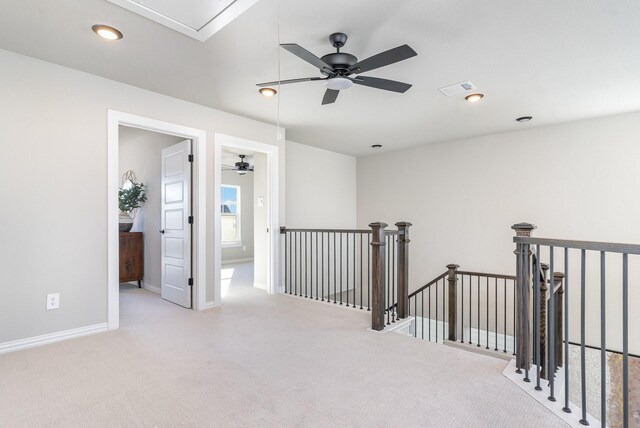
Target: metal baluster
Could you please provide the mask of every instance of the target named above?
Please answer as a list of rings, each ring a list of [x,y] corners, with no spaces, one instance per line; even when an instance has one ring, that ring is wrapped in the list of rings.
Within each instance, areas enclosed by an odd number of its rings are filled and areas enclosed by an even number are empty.
[[[565,376],[564,383],[565,403],[562,410],[567,413],[571,413],[571,410],[569,406],[569,388],[570,384],[569,375],[569,311],[569,251],[568,247],[564,247],[564,272],[565,276],[564,281],[564,355],[563,363]]]
[[[504,282],[504,315],[503,313],[504,319],[504,323],[503,348],[503,352],[506,353],[507,351],[507,342],[506,344],[507,336],[507,280],[505,277]]]
[[[521,279],[523,282],[522,290],[526,290],[528,292],[523,293],[522,300],[524,311],[524,334],[523,334],[525,362],[525,376],[523,379],[524,382],[530,382],[529,373],[530,364],[529,341],[529,314],[528,310],[529,306],[529,294],[528,290],[529,286],[529,278],[524,274],[529,271],[527,264],[529,263],[529,257],[528,250],[522,251],[519,255],[521,258]]]
[[[512,355],[516,356],[516,337],[515,333],[517,329],[516,322],[516,292],[515,288],[516,288],[515,280],[514,279],[514,283],[513,304],[513,322],[514,330],[513,351]]]
[[[313,233],[311,232],[309,233],[310,243],[310,255],[309,259],[310,263],[310,285],[309,296],[312,300],[313,298]],[[317,273],[317,267],[316,269],[316,275]]]
[[[447,283],[445,279],[446,278],[442,278],[442,343],[444,343],[445,339],[447,336],[447,334],[445,330],[444,320],[448,319],[447,318],[447,314],[445,308],[446,308],[445,304],[447,299]]]
[[[357,234],[353,233],[353,303],[352,307],[356,309],[356,235]]]
[[[487,276],[486,281],[486,348],[488,351],[489,347],[489,322],[490,324],[489,317],[489,286],[489,279]]]
[[[418,338],[417,337],[417,313],[418,315],[417,308],[417,296],[414,296],[414,313],[415,311],[414,320],[414,337]]]
[[[316,270],[316,296],[315,300],[319,300],[318,297],[319,272],[319,268],[318,251],[319,247],[318,242],[318,232],[315,233],[316,251],[316,256],[315,260]]]
[[[495,341],[495,351],[498,351],[498,340],[497,336],[498,332],[498,302],[497,285],[498,277],[494,278],[494,295],[495,317],[494,322],[495,328],[495,333],[494,331]]]
[[[337,233],[333,232],[333,302],[334,306],[337,302],[336,299],[337,290],[336,289],[338,285],[338,277],[336,269],[338,266],[336,263],[336,240],[337,242],[336,234]]]
[[[420,292],[421,296],[421,321],[422,326],[421,331],[421,337],[424,341],[424,290],[423,290]],[[417,297],[416,295],[416,299],[417,301]]]
[[[541,273],[540,254],[540,245],[536,245],[536,259],[534,277],[534,335],[536,371],[536,384],[535,389],[539,391],[543,389],[540,385],[541,371],[541,353],[540,338],[541,334],[540,327],[541,316],[540,303],[540,277]]]
[[[392,268],[391,277],[391,296],[392,294],[391,307],[393,308],[392,317],[392,322],[395,323],[396,309],[395,311],[396,298],[395,293],[396,295],[396,289],[395,258],[395,239],[394,235],[390,235],[391,251],[391,270]]]
[[[363,234],[361,233],[359,234],[360,240],[360,308],[362,311],[363,307]]]
[[[550,294],[547,320],[548,318],[548,338],[549,338],[547,347],[549,355],[549,363],[547,369],[547,374],[550,390],[550,396],[547,398],[551,401],[556,401],[554,394],[555,392],[555,381],[556,357],[555,353],[556,347],[555,343],[556,339],[555,335],[556,331],[556,322],[555,318],[556,310],[555,274],[554,265],[554,247],[550,246],[549,262],[550,268],[549,272],[550,276]]]
[[[583,248],[581,251],[581,295],[580,312],[581,334],[581,352],[580,356],[581,364],[581,404],[582,416],[579,422],[584,425],[589,425],[586,415],[587,411],[586,404],[586,374],[585,367],[586,363],[585,352],[585,345],[586,333],[585,320],[586,298],[586,271],[585,267],[586,263],[586,252]]]
[[[601,383],[601,426],[606,428],[606,378],[606,306],[605,277],[606,273],[605,266],[605,252],[601,250],[600,255],[600,300],[601,334],[600,355],[601,359],[600,363],[601,365],[600,369]]]
[[[435,329],[436,343],[438,343],[438,324],[439,320],[438,313],[438,282],[437,282],[433,285],[435,285],[435,308],[436,312],[435,313],[436,327]]]
[[[480,278],[478,275],[477,280],[477,347],[481,346],[480,332],[481,328],[481,321],[480,300]]]
[[[464,343],[464,275],[461,275],[461,339],[460,343]]]
[[[286,231],[285,229],[284,238],[284,285],[285,285],[284,289],[284,293],[286,294],[288,289],[287,284],[287,276],[288,268],[287,270],[288,264],[288,260],[287,259],[288,255],[287,248],[287,236]]]
[[[367,311],[370,311],[370,302],[371,282],[371,270],[370,266],[371,258],[370,254],[371,242],[371,234],[367,233],[367,288],[368,286],[367,293]]]
[[[304,297],[307,298],[308,296],[308,233],[304,231],[304,279],[305,293]]]
[[[346,239],[346,252],[345,250],[346,256],[346,305],[348,308],[349,304],[349,252],[349,234],[347,234]]]
[[[473,276],[469,275],[469,340],[468,344],[472,344],[472,324],[473,320],[472,315],[472,296],[473,292],[472,281],[472,277]]]
[[[324,232],[321,232],[321,291],[322,295],[321,297],[321,301],[324,301],[324,279],[325,275],[324,268]]]
[[[343,234],[344,233],[340,232],[340,246],[339,244],[340,251],[339,262],[340,268],[339,272],[340,278],[340,291],[339,304],[343,306],[343,271]]]
[[[298,251],[300,247],[299,242],[300,238],[299,232],[294,232],[294,245],[295,249],[294,250],[295,258],[294,262],[295,262],[294,268],[295,280],[295,291],[294,295],[298,296],[298,290],[300,274],[300,269],[299,265],[300,255]]]
[[[390,263],[391,251],[389,243],[390,242],[389,235],[385,235],[385,242],[387,250],[386,253],[387,257],[386,266],[386,274],[387,274],[385,286],[386,290],[386,303],[385,307],[387,312],[387,325],[390,325],[390,314],[391,308],[390,310],[391,303],[390,288],[390,272],[391,274]]]
[[[429,333],[428,338],[429,336],[429,341],[431,341],[431,299],[431,286],[428,287],[429,293],[429,297],[428,302],[429,300],[428,317],[428,323]]]
[[[623,424],[624,428],[629,428],[629,423],[629,375],[628,350],[628,332],[629,328],[628,313],[628,254],[624,252],[623,257],[623,336]]]

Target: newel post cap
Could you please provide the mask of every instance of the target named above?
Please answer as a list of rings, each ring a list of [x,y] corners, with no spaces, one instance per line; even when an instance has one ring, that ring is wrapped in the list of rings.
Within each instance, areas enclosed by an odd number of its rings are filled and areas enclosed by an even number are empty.
[[[383,222],[374,222],[369,224],[369,226],[373,229],[383,229],[387,227],[389,225]]]
[[[459,268],[460,266],[456,264],[448,264],[446,267],[450,270],[455,270]]]
[[[516,224],[514,224],[511,228],[516,232],[516,236],[530,237],[532,231],[536,229],[536,226],[532,224],[524,222]]]
[[[396,226],[399,228],[407,228],[413,225],[411,224],[413,223],[402,221],[400,222],[395,223],[395,227]]]

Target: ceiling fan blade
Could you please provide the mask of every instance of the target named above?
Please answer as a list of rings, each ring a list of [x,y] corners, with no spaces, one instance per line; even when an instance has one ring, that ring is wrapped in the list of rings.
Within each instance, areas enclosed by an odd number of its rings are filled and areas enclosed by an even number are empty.
[[[413,85],[397,81],[373,77],[363,76],[359,76],[351,79],[355,84],[394,92],[403,93],[407,91]]]
[[[304,78],[292,79],[277,81],[267,82],[256,84],[256,86],[261,87],[277,86],[278,85],[303,82],[310,81],[322,80],[326,80],[326,78],[316,77],[307,77],[309,78]]]
[[[362,73],[382,67],[416,56],[417,54],[412,48],[405,44],[372,56],[357,63],[351,66],[349,69],[352,73]]]
[[[322,105],[330,104],[335,102],[338,96],[340,91],[336,90],[328,89],[325,92],[322,102]]]
[[[296,44],[281,44],[280,46],[286,50],[311,64],[321,70],[325,70],[331,73],[331,74],[335,73],[335,69],[321,59],[302,47]]]

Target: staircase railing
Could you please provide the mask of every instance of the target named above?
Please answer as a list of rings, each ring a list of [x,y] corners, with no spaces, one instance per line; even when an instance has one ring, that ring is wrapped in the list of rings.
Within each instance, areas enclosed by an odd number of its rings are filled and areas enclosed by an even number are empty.
[[[525,223],[512,226],[515,231],[517,279],[516,292],[517,296],[516,357],[517,373],[524,373],[523,380],[529,383],[532,370],[536,390],[542,390],[541,379],[548,378],[548,401],[557,401],[556,376],[564,375],[562,410],[568,413],[579,410],[581,424],[589,426],[588,412],[599,417],[601,426],[619,426],[628,427],[631,422],[630,398],[636,412],[640,411],[640,393],[636,388],[630,389],[630,346],[640,349],[640,335],[636,329],[632,332],[630,344],[629,297],[629,258],[640,255],[640,245],[536,238],[530,237],[535,226]],[[590,348],[598,349],[600,353],[590,362],[597,366],[597,371],[588,373],[586,351]],[[621,368],[611,363],[611,353],[608,349],[620,346]],[[543,255],[548,261],[548,271],[554,272],[552,283],[547,277],[545,265],[539,262]],[[579,355],[573,360],[570,353],[570,345],[579,348]],[[587,331],[592,342],[598,335],[599,346],[587,343]],[[630,273],[638,274],[638,264]],[[555,273],[555,269],[562,269],[564,274]],[[637,289],[632,289],[633,295],[637,296]],[[549,299],[544,294],[548,287]],[[594,389],[599,393],[589,394]],[[530,313],[534,322],[530,324]],[[612,385],[619,378],[619,383]]]
[[[449,341],[473,344],[497,351],[515,353],[514,335],[515,313],[514,296],[515,276],[511,275],[463,271],[455,264],[449,264],[446,271],[408,295],[410,315],[414,317],[414,324],[412,330],[414,337],[437,342]]]
[[[371,229],[310,229],[281,227],[280,232],[282,236],[284,292],[288,294],[363,310],[372,311],[372,329],[383,330],[385,325],[395,323],[397,319],[406,317],[408,278],[408,230],[412,223],[396,222],[397,230],[386,230],[387,224],[380,222],[370,224]]]

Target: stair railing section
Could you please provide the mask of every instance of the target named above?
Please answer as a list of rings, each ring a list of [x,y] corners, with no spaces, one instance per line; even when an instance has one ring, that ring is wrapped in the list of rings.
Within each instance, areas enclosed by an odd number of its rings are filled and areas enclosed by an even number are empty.
[[[515,276],[510,275],[464,271],[460,270],[458,264],[449,264],[446,271],[408,295],[410,315],[414,317],[413,333],[414,337],[437,342],[447,341],[474,344],[478,347],[515,354],[514,330],[515,318]]]
[[[559,398],[562,402],[562,410],[568,413],[579,411],[580,424],[589,425],[587,412],[599,417],[601,426],[622,426],[626,428],[631,423],[629,369],[630,346],[640,348],[640,334],[634,333],[630,344],[629,325],[629,255],[638,263],[639,245],[537,238],[530,237],[535,225],[521,223],[512,227],[517,233],[513,240],[516,245],[517,343],[516,365],[518,374],[524,372],[524,381],[530,382],[530,371],[534,371],[535,389],[542,390],[541,379],[547,378],[548,400],[554,402]],[[621,367],[608,365],[608,353],[619,353],[609,348],[622,347]],[[600,350],[590,361],[591,366],[596,365],[597,371],[587,369],[586,352],[588,348]],[[556,397],[556,376],[564,374],[563,397]],[[540,262],[542,253],[548,258],[548,269]],[[607,384],[614,379],[622,379],[614,389]],[[615,310],[606,311],[611,300],[615,302]],[[570,344],[580,352],[569,353]],[[589,311],[587,303],[599,309]],[[555,273],[555,268],[564,270],[564,274]],[[638,274],[637,264],[632,272]],[[608,324],[617,327],[607,330]],[[574,306],[571,299],[579,299]],[[580,326],[574,332],[570,327]],[[587,331],[591,342],[587,344]],[[548,276],[547,269],[555,274]],[[534,316],[530,325],[530,314]],[[575,362],[570,355],[575,355]]]
[[[396,222],[397,230],[386,230],[387,224],[380,222],[370,224],[371,229],[289,229],[285,227],[280,228],[283,252],[284,293],[372,312],[372,330],[383,330],[385,326],[394,323],[397,319],[406,317],[408,278],[408,230],[412,223]]]

